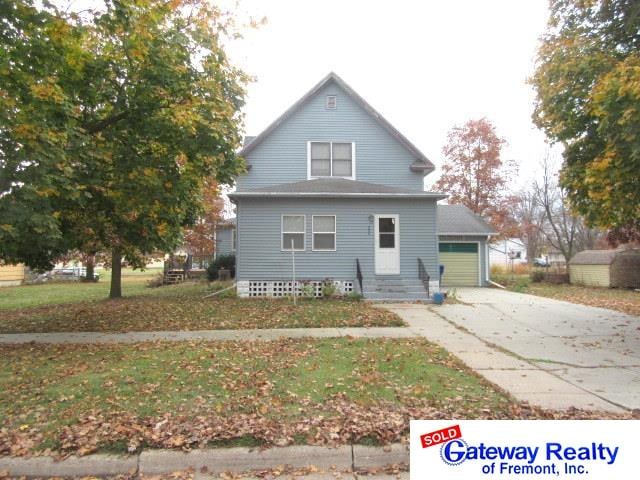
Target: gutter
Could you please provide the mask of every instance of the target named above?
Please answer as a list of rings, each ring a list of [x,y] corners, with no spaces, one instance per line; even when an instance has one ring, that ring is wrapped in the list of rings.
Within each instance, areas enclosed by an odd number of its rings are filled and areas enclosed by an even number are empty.
[[[477,236],[475,237],[481,236],[479,237],[485,236],[489,237],[498,235],[498,233],[476,232],[463,232],[465,233],[457,232],[438,232],[439,237],[440,236]]]
[[[304,197],[311,198],[400,198],[427,199],[435,199],[440,200],[448,197],[442,194],[418,193],[414,194],[404,193],[349,193],[327,192],[306,192],[302,193],[288,192],[236,192],[228,195],[230,199],[247,197],[248,198],[263,198],[261,197],[274,198]]]

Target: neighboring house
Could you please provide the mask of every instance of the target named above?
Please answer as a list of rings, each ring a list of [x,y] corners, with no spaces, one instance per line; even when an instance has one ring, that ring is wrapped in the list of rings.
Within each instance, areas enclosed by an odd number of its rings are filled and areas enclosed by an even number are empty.
[[[490,260],[490,266],[498,265],[506,269],[514,265],[527,263],[527,250],[523,241],[518,238],[508,238],[494,241],[489,244]]]
[[[236,218],[231,219],[218,223],[216,229],[216,247],[214,251],[214,257],[216,258],[222,255],[235,255],[236,251]]]
[[[5,286],[12,286],[21,285],[25,278],[25,269],[24,265],[20,264],[15,265],[11,264],[2,264],[0,267],[0,287]]]
[[[364,296],[373,299],[426,298],[427,288],[431,294],[439,288],[439,252],[454,254],[454,261],[465,256],[467,264],[474,263],[474,274],[462,274],[462,282],[480,286],[486,281],[486,240],[492,232],[481,220],[474,217],[476,229],[445,229],[447,235],[439,246],[437,215],[444,221],[447,217],[446,205],[442,215],[437,214],[437,201],[447,198],[445,194],[423,191],[424,176],[433,171],[434,165],[408,140],[335,74],[331,73],[259,135],[246,143],[240,154],[246,160],[248,172],[237,179],[237,190],[228,196],[236,206],[237,257],[236,276],[239,296],[281,296],[300,291],[301,281],[310,282],[319,293],[321,282],[331,279],[342,294],[360,290],[359,272]],[[456,268],[449,262],[449,270],[456,279]]]
[[[561,251],[557,249],[552,248],[543,256],[549,264],[549,265],[557,267],[566,267],[566,260],[564,256]]]
[[[640,249],[631,249],[627,250],[583,250],[572,257],[569,264],[570,283],[588,286],[630,288],[640,288]]]

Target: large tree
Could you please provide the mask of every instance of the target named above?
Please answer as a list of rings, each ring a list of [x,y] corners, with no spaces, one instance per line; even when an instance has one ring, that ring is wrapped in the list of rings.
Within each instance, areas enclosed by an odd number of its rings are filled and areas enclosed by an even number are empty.
[[[551,0],[550,5],[550,19],[539,49],[536,69],[532,82],[537,94],[534,122],[545,131],[549,138],[564,145],[564,164],[561,171],[561,182],[574,209],[583,216],[589,224],[609,229],[630,239],[634,236],[640,237],[640,5],[637,0]]]
[[[0,175],[0,258],[46,269],[55,258],[71,249],[104,248],[111,252],[112,278],[110,297],[121,297],[120,267],[123,256],[134,266],[143,266],[144,256],[156,250],[171,251],[181,239],[183,227],[193,224],[203,210],[203,190],[210,179],[229,184],[243,166],[235,154],[239,144],[245,75],[229,64],[220,41],[231,28],[231,19],[204,0],[110,0],[96,10],[75,14],[57,9],[46,2],[20,1],[0,4],[7,28],[0,35]]]
[[[486,218],[501,233],[509,236],[512,225],[509,206],[511,199],[508,194],[507,183],[513,166],[501,159],[501,149],[505,142],[496,132],[494,125],[484,117],[478,120],[469,120],[463,125],[455,126],[448,134],[447,143],[442,150],[446,159],[442,167],[442,175],[434,185],[434,189],[450,193],[449,202],[463,204],[475,213]]]

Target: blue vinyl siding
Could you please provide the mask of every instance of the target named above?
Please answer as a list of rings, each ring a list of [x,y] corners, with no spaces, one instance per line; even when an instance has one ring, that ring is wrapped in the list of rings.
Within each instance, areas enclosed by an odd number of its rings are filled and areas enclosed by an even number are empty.
[[[216,249],[215,253],[216,257],[222,255],[235,254],[236,252],[232,250],[232,233],[233,227],[229,226],[226,226],[217,228],[216,237]]]
[[[331,278],[337,280],[355,280],[356,258],[360,260],[364,277],[370,279],[374,277],[374,223],[370,216],[377,214],[399,214],[400,236],[400,277],[412,279],[417,278],[417,257],[422,259],[431,277],[436,278],[438,270],[435,212],[435,201],[431,199],[243,199],[238,205],[238,250],[237,279],[241,281],[250,280],[287,280],[291,278],[292,268],[291,252],[281,252],[281,216],[289,214],[306,214],[305,251],[295,253],[297,278],[303,280]],[[336,251],[312,251],[312,215],[336,215]]]
[[[480,262],[480,273],[481,285],[485,285],[489,279],[487,275],[487,265],[486,244],[487,236],[477,236],[469,235],[465,236],[439,235],[439,242],[455,243],[456,242],[478,242],[479,246]]]
[[[248,173],[240,176],[237,180],[237,191],[255,188],[307,180],[307,141],[355,142],[355,158],[356,180],[385,185],[418,190],[423,190],[423,174],[411,172],[409,167],[415,160],[410,152],[395,139],[364,110],[357,104],[334,82],[330,82],[301,108],[279,126],[253,150],[248,154],[246,159],[251,168]],[[332,110],[325,109],[325,100],[327,95],[337,95],[337,108]]]

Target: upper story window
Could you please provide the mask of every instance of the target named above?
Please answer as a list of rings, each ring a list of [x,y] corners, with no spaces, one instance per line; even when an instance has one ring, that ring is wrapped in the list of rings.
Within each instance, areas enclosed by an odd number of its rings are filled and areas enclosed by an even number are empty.
[[[309,178],[328,177],[338,177],[342,178],[355,179],[355,144],[351,142],[309,142]]]

